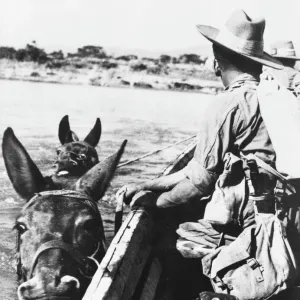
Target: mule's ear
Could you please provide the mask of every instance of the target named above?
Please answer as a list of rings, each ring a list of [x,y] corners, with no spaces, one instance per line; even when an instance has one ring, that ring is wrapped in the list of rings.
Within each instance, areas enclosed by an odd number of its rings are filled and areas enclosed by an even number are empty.
[[[74,189],[78,191],[83,192],[87,194],[92,197],[96,202],[103,197],[109,184],[112,179],[119,162],[124,151],[127,141],[125,139],[118,151],[113,155],[109,157],[103,161],[97,164],[91,169],[82,176],[76,183]]]
[[[84,140],[87,143],[94,147],[98,144],[99,141],[101,136],[102,128],[100,118],[97,118],[96,122],[93,128]]]
[[[46,186],[46,182],[38,168],[32,160],[27,152],[24,147],[16,137],[12,129],[11,128],[7,128],[4,133],[3,137],[2,148],[3,156],[7,172],[10,179],[16,192],[24,199],[28,200],[36,193],[44,190]]]
[[[63,144],[74,142],[79,141],[79,139],[77,135],[71,130],[66,134],[66,136]]]
[[[61,120],[59,124],[59,128],[58,133],[59,139],[62,145],[64,144],[68,133],[71,129],[70,128],[69,122],[68,115],[65,115]]]

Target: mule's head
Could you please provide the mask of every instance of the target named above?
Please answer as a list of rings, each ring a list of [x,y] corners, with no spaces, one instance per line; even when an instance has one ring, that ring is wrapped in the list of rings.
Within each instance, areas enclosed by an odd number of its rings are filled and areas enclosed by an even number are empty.
[[[70,299],[74,300],[81,299],[95,271],[105,252],[104,243],[105,239],[102,221],[97,206],[97,202],[104,194],[117,166],[125,147],[126,141],[124,141],[118,152],[95,166],[76,182],[72,190],[52,191],[43,192],[47,185],[41,173],[29,156],[25,149],[15,136],[12,129],[8,128],[4,133],[2,147],[4,159],[8,175],[19,195],[27,201],[16,220],[15,227],[17,235],[17,249],[16,258],[18,275],[22,283],[18,289],[18,296],[20,300],[46,299],[53,300]]]
[[[100,140],[101,134],[101,123],[98,117],[94,126],[84,140],[80,141],[78,137],[70,128],[68,117],[67,115],[61,119],[59,126],[59,130],[58,134],[61,145],[57,150],[56,172],[56,176],[82,176],[86,171],[90,169],[99,162],[97,153],[95,148]]]

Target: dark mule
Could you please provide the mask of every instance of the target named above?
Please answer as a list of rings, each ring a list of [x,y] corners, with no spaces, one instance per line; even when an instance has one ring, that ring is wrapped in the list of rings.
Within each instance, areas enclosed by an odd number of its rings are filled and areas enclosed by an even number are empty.
[[[111,156],[91,169],[78,180],[70,190],[56,190],[44,191],[52,188],[50,184],[45,179],[23,146],[15,136],[10,127],[4,132],[2,148],[5,164],[9,178],[18,194],[27,201],[16,220],[15,227],[17,234],[17,250],[16,257],[18,278],[23,282],[18,289],[18,296],[20,300],[46,299],[57,300],[67,299],[77,300],[82,298],[92,277],[105,253],[105,236],[101,217],[96,203],[104,194],[113,175],[123,153],[126,142],[125,140],[116,154]]]
[[[78,136],[71,130],[69,122],[68,115],[65,115],[60,122],[58,134],[61,145],[57,150],[57,154],[56,169],[55,173],[52,177],[53,182],[55,182],[56,187],[60,189],[63,188],[69,188],[70,184],[72,184],[81,176],[99,162],[98,155],[95,148],[100,140],[101,134],[101,123],[99,118],[97,118],[96,123],[84,140],[79,140]]]

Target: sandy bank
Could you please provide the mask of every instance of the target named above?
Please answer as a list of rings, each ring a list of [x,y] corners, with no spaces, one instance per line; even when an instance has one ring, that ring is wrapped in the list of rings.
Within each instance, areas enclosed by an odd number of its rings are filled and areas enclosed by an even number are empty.
[[[208,72],[202,67],[191,65],[177,65],[170,64],[162,69],[157,69],[153,70],[149,64],[143,71],[139,67],[143,64],[136,62],[137,70],[135,70],[135,65],[117,62],[115,63],[111,61],[107,62],[105,68],[100,64],[94,64],[90,61],[81,61],[81,64],[71,63],[62,67],[54,68],[45,64],[41,65],[33,62],[19,62],[12,60],[0,59],[0,79],[55,83],[66,84],[87,85],[113,87],[142,88],[160,90],[167,90],[196,92],[210,94],[215,94],[222,90],[222,86],[220,81],[206,79]]]

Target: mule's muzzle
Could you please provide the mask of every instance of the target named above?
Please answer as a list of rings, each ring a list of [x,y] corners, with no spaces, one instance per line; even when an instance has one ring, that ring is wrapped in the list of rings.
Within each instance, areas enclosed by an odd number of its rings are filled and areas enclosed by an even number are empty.
[[[68,275],[66,275],[60,278],[55,276],[52,280],[42,281],[38,277],[34,277],[26,282],[20,285],[17,292],[19,300],[77,300],[81,299],[80,294],[80,284],[78,279]]]

